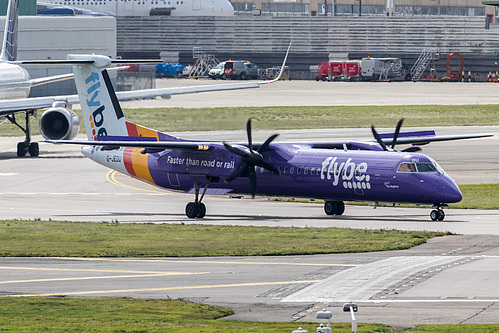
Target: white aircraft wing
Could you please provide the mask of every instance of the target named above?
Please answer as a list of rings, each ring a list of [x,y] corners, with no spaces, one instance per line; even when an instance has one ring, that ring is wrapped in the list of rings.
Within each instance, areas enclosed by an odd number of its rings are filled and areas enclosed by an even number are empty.
[[[158,97],[166,98],[172,95],[189,94],[206,92],[241,89],[256,88],[260,86],[261,82],[244,82],[246,83],[222,84],[201,86],[149,89],[133,91],[116,92],[119,101],[143,99],[150,99]],[[55,101],[63,101],[69,104],[78,104],[79,100],[77,95],[62,95],[60,96],[55,96],[28,98],[0,100],[0,115],[4,115],[31,109],[41,109],[51,107]]]

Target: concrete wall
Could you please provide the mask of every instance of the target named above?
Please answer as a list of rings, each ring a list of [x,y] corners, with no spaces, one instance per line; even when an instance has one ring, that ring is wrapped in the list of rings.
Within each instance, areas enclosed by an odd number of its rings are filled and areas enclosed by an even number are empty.
[[[279,66],[289,43],[293,42],[289,63],[293,78],[311,78],[309,67],[328,60],[330,53],[345,54],[351,59],[363,56],[401,57],[410,67],[424,48],[437,48],[444,54],[455,52],[462,52],[465,62],[465,70],[488,72],[499,70],[499,57],[494,56],[494,52],[499,51],[499,28],[493,26],[485,31],[484,18],[455,17],[451,18],[357,17],[290,17],[286,18],[256,17],[215,18],[144,17],[117,18],[117,53],[125,58],[159,57],[161,51],[179,52],[179,62],[185,65],[194,63],[192,56],[193,47],[202,47],[203,51],[213,54],[221,61],[229,59],[246,59],[265,67]],[[445,67],[445,58],[441,62]]]

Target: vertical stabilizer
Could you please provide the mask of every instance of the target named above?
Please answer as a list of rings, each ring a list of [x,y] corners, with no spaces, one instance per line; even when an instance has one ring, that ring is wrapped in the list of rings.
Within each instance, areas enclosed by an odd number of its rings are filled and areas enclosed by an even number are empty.
[[[7,11],[2,49],[0,57],[0,61],[15,61],[17,58],[17,48],[18,24],[19,4],[19,0],[9,0]]]
[[[106,69],[111,65],[111,59],[105,56],[93,55],[68,55],[68,60],[89,61],[89,64],[85,64],[73,66],[74,75],[88,139],[93,141],[106,138],[97,138],[100,136],[128,136],[125,119]]]

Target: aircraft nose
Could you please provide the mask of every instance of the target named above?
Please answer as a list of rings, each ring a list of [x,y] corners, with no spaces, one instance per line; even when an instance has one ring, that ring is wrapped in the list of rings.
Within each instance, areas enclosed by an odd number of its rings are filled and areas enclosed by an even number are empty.
[[[442,202],[449,203],[454,203],[459,202],[463,199],[462,194],[457,184],[449,177],[448,178],[445,187],[442,192],[443,199]]]

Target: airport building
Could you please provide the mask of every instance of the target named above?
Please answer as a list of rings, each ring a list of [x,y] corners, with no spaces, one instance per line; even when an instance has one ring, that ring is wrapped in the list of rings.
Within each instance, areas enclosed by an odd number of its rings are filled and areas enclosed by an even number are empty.
[[[238,0],[232,0],[236,15],[260,16],[380,16],[407,16],[414,17],[447,16],[454,16],[483,17],[494,14],[494,8],[487,9],[481,0],[362,0],[260,0],[250,1]]]

